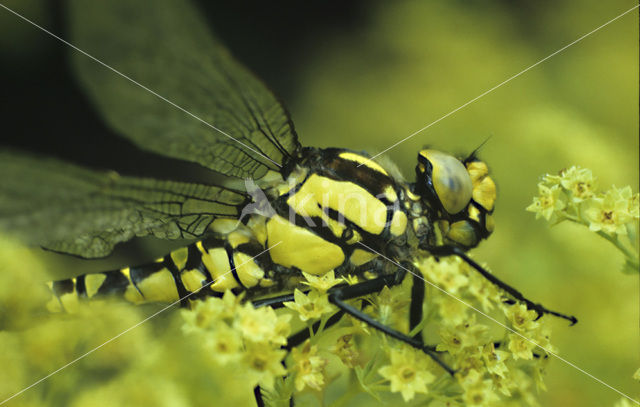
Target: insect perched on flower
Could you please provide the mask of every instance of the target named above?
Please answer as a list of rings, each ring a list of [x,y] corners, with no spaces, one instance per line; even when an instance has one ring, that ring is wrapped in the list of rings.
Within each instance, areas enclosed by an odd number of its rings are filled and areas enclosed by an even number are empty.
[[[549,344],[541,317],[550,314],[576,323],[575,317],[556,312],[528,299],[466,254],[493,233],[496,187],[487,165],[474,152],[460,158],[429,147],[416,152],[415,181],[407,182],[393,167],[375,161],[366,153],[340,148],[302,147],[288,112],[257,78],[235,61],[189,5],[163,0],[150,7],[124,0],[88,4],[79,0],[70,2],[69,23],[74,44],[86,54],[73,53],[72,62],[87,93],[108,124],[139,147],[171,158],[191,161],[230,179],[215,185],[133,177],[91,170],[56,160],[7,151],[0,152],[0,170],[5,176],[0,187],[0,227],[4,232],[48,249],[88,258],[107,256],[118,243],[146,235],[164,239],[192,239],[192,243],[147,263],[52,282],[48,311],[64,314],[83,309],[83,305],[118,297],[135,304],[163,302],[182,305],[184,335],[197,343],[208,364],[240,372],[244,387],[253,388],[258,406],[269,400],[290,400],[305,391],[320,392],[339,376],[331,362],[339,363],[365,391],[377,397],[382,390],[399,393],[406,402],[419,395],[452,403],[490,405],[501,397],[528,398],[531,387],[514,381],[526,369],[540,376]],[[517,333],[494,339],[487,326],[478,323],[468,307],[473,303],[508,318],[508,328]],[[540,204],[547,218],[560,211],[558,187]]]

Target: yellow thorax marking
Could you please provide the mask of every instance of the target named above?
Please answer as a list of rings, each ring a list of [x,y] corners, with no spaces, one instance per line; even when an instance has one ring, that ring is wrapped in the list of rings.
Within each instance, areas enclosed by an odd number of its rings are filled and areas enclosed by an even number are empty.
[[[286,201],[301,216],[312,216],[325,217],[322,208],[330,208],[341,214],[347,219],[372,234],[379,234],[385,229],[387,206],[372,195],[365,189],[355,183],[346,181],[338,181],[316,174],[312,174],[297,192]]]
[[[388,176],[387,171],[374,161],[368,158],[361,155],[350,152],[344,152],[339,154],[339,157],[346,160],[356,162],[381,173]]]
[[[341,247],[325,240],[307,229],[293,224],[281,217],[276,215],[268,221],[267,226],[268,241],[270,245],[278,244],[270,249],[270,256],[274,262],[286,267],[297,267],[308,274],[320,275],[332,270],[344,262],[345,257]]]

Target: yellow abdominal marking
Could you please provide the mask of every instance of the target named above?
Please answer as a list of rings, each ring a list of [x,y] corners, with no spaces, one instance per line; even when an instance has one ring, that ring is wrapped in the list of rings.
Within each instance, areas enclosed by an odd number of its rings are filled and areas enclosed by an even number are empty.
[[[202,288],[206,281],[206,277],[203,273],[196,269],[181,272],[181,280],[186,289],[190,292],[195,292]]]
[[[245,287],[252,287],[258,284],[264,275],[264,271],[255,263],[251,257],[243,253],[235,253],[233,257],[237,273],[242,283]]]
[[[213,282],[210,287],[213,291],[222,292],[228,289],[239,287],[238,283],[233,276],[231,272],[231,268],[229,264],[227,253],[224,248],[215,248],[210,250],[208,255],[203,255],[203,259],[212,276]]]
[[[165,268],[150,275],[145,278],[137,284],[139,290],[143,293],[145,301],[158,302],[172,302],[178,300],[179,298],[178,292],[174,281],[173,276],[169,270]]]
[[[180,271],[182,269],[186,266],[186,264],[188,256],[188,250],[187,246],[182,248],[178,249],[170,253],[170,256],[174,263]]]
[[[89,274],[85,276],[85,285],[87,296],[88,298],[92,298],[97,292],[100,287],[106,278],[106,275],[100,273],[97,274]]]

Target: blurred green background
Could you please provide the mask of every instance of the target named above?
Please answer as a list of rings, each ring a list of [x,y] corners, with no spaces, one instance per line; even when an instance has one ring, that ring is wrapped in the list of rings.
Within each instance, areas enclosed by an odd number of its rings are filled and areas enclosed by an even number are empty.
[[[496,212],[496,233],[473,254],[488,264],[496,274],[545,306],[576,315],[581,321],[571,329],[562,321],[555,321],[552,339],[562,357],[624,393],[640,398],[639,386],[630,377],[640,365],[640,282],[638,277],[620,274],[622,257],[610,244],[584,228],[564,223],[552,229],[523,210],[535,195],[540,175],[574,165],[591,168],[603,187],[630,185],[638,191],[638,12],[634,11],[389,151],[387,155],[412,180],[416,153],[424,144],[466,155],[491,136],[479,155],[489,164],[500,191]],[[578,2],[461,1],[336,3],[311,2],[303,6],[294,2],[232,5],[207,2],[201,5],[205,16],[238,56],[279,94],[290,109],[303,145],[344,147],[376,153],[404,138],[637,4],[631,1],[586,1]],[[155,161],[122,140],[115,139],[88,105],[67,67],[64,46],[4,10],[0,10],[0,56],[3,87],[0,109],[4,126],[2,143],[48,153],[97,167],[114,167],[125,172],[148,174]],[[546,381],[548,391],[540,395],[542,406],[608,406],[620,398],[618,394],[560,360],[551,362]],[[59,5],[24,0],[3,2],[56,32],[65,32]],[[86,264],[46,254],[45,258],[73,274],[75,270],[100,270],[107,263]],[[108,264],[121,264],[125,252]]]

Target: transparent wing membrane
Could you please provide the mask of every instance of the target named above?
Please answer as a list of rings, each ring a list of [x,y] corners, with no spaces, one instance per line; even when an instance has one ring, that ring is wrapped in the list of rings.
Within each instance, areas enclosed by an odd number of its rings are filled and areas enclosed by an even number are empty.
[[[216,217],[236,217],[238,213],[237,206],[246,200],[243,194],[215,186],[121,176],[113,172],[98,172],[48,158],[33,157],[14,152],[2,151],[0,157],[0,231],[14,234],[29,243],[41,245],[49,249],[89,258],[105,256],[111,252],[115,244],[140,236],[149,235],[165,239],[192,238],[201,235]]]
[[[164,0],[151,2],[118,0],[105,2],[90,2],[75,0],[71,2],[69,19],[73,44],[131,79],[130,81],[79,52],[72,51],[73,64],[84,87],[109,124],[121,134],[143,148],[163,155],[195,162],[208,168],[231,176],[261,178],[269,169],[276,170],[299,146],[293,125],[285,109],[260,81],[233,59],[211,32],[188,2],[175,0]]]

